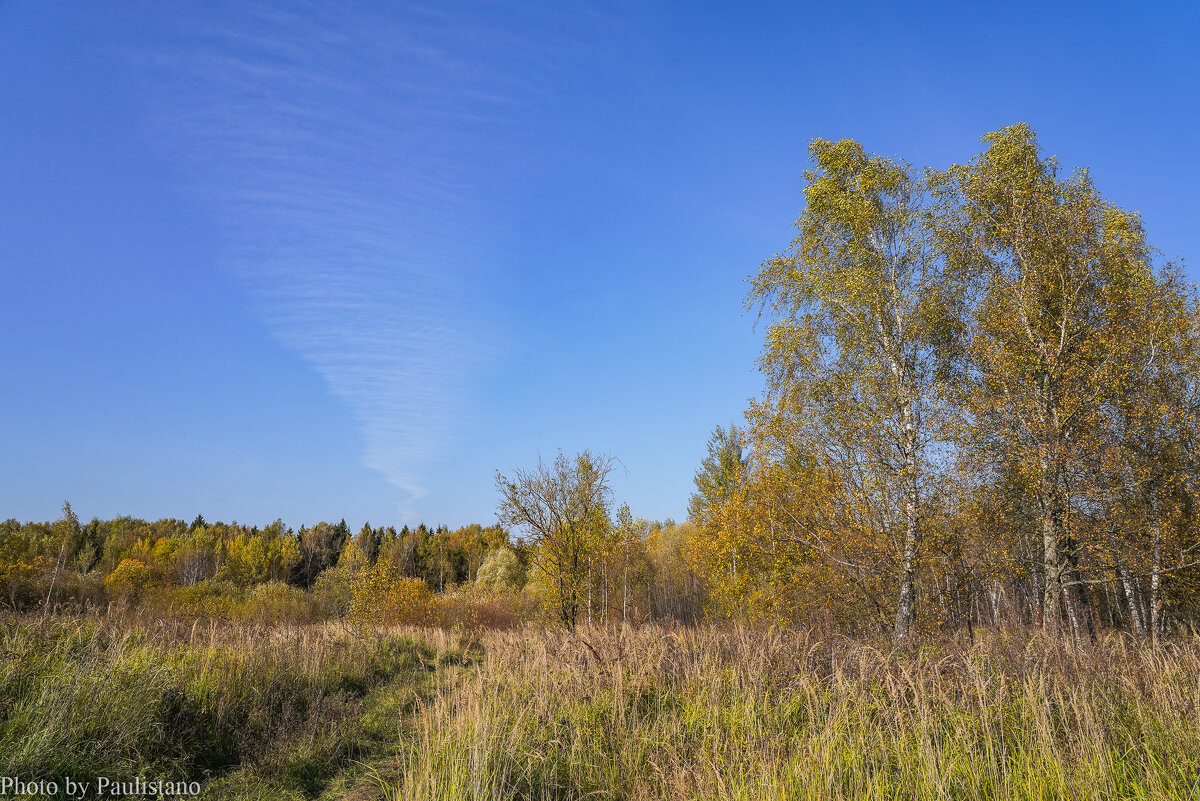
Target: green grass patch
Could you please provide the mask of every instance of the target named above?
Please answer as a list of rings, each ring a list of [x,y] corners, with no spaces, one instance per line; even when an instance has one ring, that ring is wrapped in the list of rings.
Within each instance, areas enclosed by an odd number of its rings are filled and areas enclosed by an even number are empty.
[[[322,626],[278,629],[221,625],[123,629],[94,621],[9,619],[0,623],[0,775],[59,780],[66,776],[94,783],[100,776],[171,781],[201,781],[206,799],[307,799],[320,797],[339,775],[375,757],[381,747],[396,752],[397,723],[431,687],[431,669],[439,662],[455,659],[412,638],[366,631],[350,632]]]

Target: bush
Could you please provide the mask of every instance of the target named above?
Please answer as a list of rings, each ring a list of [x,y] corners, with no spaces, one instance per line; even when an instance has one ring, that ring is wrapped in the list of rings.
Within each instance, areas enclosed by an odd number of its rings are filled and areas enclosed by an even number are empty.
[[[15,610],[26,610],[37,605],[39,600],[44,600],[46,592],[41,580],[50,561],[44,557],[36,556],[27,561],[20,559],[0,564],[0,591],[3,591],[3,599],[9,607]]]
[[[430,621],[432,606],[432,594],[423,580],[419,579],[398,577],[384,564],[379,564],[355,577],[353,584],[350,617],[356,622],[365,624],[388,625],[402,624],[413,625],[422,625]]]
[[[312,605],[307,594],[303,591],[280,581],[273,581],[257,586],[250,591],[241,609],[241,617],[248,621],[254,621],[266,624],[295,623],[308,622],[312,617]]]
[[[521,594],[511,591],[485,592],[472,588],[466,588],[435,597],[434,602],[435,613],[431,623],[448,628],[463,628],[471,630],[488,629],[507,629],[519,626],[534,613],[533,608],[523,602]]]
[[[518,591],[524,586],[526,579],[526,568],[515,550],[509,546],[502,544],[488,551],[476,574],[476,585],[483,589],[495,591]]]
[[[62,571],[54,590],[53,599],[54,608],[74,612],[83,612],[90,609],[99,610],[104,608],[107,598],[106,586],[98,573],[79,574],[73,571]],[[42,594],[41,601],[46,598]]]
[[[354,595],[355,574],[340,564],[334,567],[324,570],[318,577],[312,588],[311,600],[314,614],[322,619],[343,618],[349,615]]]
[[[145,563],[137,559],[127,558],[122,560],[104,582],[105,588],[111,599],[123,602],[135,602],[141,599],[154,580],[153,572]]]

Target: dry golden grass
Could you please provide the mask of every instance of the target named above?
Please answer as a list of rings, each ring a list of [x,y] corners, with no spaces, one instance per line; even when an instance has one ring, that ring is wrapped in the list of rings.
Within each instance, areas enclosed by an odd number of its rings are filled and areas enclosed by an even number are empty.
[[[1200,799],[1200,638],[1151,645],[1115,635],[1081,649],[1023,631],[986,632],[978,642],[927,641],[907,650],[830,633],[724,628],[662,629],[509,630],[241,625],[129,621],[8,619],[0,622],[0,768],[25,777],[122,773],[201,779],[204,798],[247,799],[381,797],[408,801],[477,799]]]
[[[420,710],[402,753],[403,780],[385,790],[397,799],[934,799],[1200,799],[1200,639],[1151,647],[1117,635],[1080,649],[1023,632],[993,632],[974,644],[930,643],[905,651],[835,635],[774,631],[644,628],[555,632],[530,629],[479,634],[484,654],[473,669],[443,672],[437,694]],[[442,650],[464,648],[454,634],[426,632]]]

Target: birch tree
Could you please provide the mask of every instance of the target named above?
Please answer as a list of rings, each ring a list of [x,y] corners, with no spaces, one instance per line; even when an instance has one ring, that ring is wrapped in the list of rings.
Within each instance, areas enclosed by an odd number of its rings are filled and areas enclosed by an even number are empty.
[[[849,506],[868,501],[882,513],[872,532],[891,546],[896,587],[893,633],[898,640],[907,637],[916,616],[918,570],[923,529],[923,498],[934,470],[930,447],[940,435],[935,386],[946,344],[952,339],[954,316],[946,313],[947,303],[953,303],[952,284],[941,271],[929,237],[927,187],[922,175],[904,162],[866,153],[858,142],[814,140],[809,149],[816,168],[806,173],[805,208],[795,225],[799,232],[788,252],[767,260],[753,280],[747,303],[772,317],[761,362],[771,399],[782,412],[801,416],[805,448],[843,478],[842,495]]]
[[[975,379],[965,400],[974,452],[1013,462],[1035,487],[1042,558],[1042,622],[1047,631],[1058,632],[1067,619],[1078,633],[1089,624],[1080,563],[1082,552],[1074,519],[1086,511],[1082,506],[1097,475],[1088,457],[1101,451],[1114,396],[1137,369],[1133,359],[1147,296],[1154,282],[1143,232],[1138,217],[1102,199],[1085,170],[1062,179],[1057,160],[1042,155],[1033,130],[1020,123],[984,136],[988,148],[968,164],[954,166],[944,175],[949,202],[943,215],[942,243],[950,259],[981,285],[981,297],[972,309],[970,358]]]

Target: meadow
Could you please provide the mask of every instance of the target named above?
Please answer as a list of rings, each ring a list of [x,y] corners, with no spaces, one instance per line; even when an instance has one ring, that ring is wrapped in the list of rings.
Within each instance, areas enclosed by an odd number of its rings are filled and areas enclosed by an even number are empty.
[[[1023,629],[977,629],[975,639],[931,638],[902,648],[833,631],[734,627],[582,627],[574,632],[530,625],[503,629],[251,625],[57,617],[5,619],[0,632],[0,773],[32,778],[117,776],[199,780],[202,798],[221,799],[960,799],[1200,799],[1200,638],[1176,638],[1151,645],[1114,632],[1093,643],[1069,644]]]
[[[58,618],[7,618],[0,627],[0,775],[60,782],[67,776],[95,787],[100,779],[199,782],[205,799],[295,799],[345,796],[356,784],[385,782],[392,766],[373,763],[375,755],[394,752],[400,724],[413,709],[436,671],[463,661],[461,651],[438,651],[414,637],[328,625],[280,626],[108,618]]]

